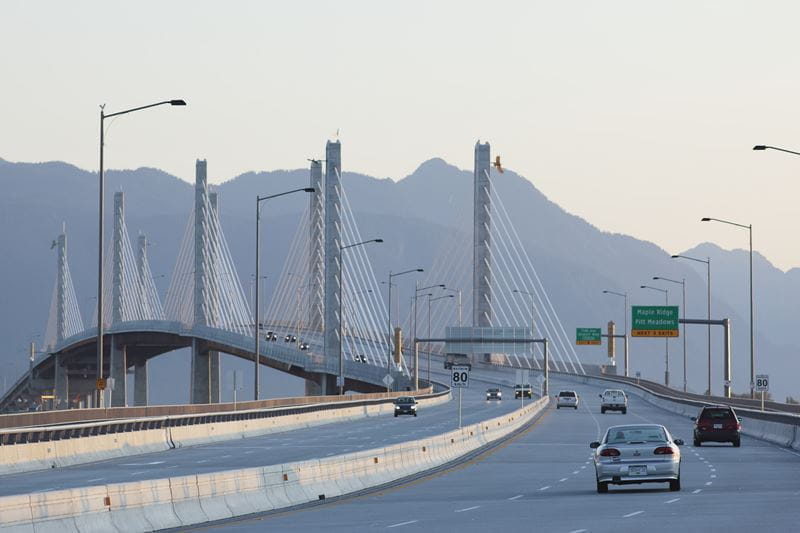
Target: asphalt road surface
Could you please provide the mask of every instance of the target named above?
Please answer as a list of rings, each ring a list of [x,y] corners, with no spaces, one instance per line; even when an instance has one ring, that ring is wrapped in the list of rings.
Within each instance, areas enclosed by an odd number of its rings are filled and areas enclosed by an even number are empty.
[[[682,446],[682,491],[669,493],[667,484],[612,486],[608,494],[597,494],[589,444],[609,426],[624,423],[659,423],[667,426],[674,436],[691,444],[691,421],[656,407],[636,397],[630,397],[627,415],[612,413],[601,415],[598,395],[603,388],[552,379],[551,390],[554,394],[561,388],[577,390],[582,400],[579,410],[550,408],[528,432],[465,465],[381,492],[297,510],[198,526],[195,530],[236,532],[275,531],[400,531],[455,531],[462,532],[523,531],[577,533],[600,532],[707,532],[800,531],[800,454],[744,436],[741,449],[726,445],[705,444],[700,448]]]

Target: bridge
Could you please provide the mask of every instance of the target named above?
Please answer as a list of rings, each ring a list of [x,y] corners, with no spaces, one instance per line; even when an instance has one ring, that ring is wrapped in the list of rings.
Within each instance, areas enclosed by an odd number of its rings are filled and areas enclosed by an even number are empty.
[[[96,377],[109,377],[108,406],[148,406],[148,360],[179,348],[191,348],[191,402],[200,404],[220,402],[220,352],[254,362],[255,322],[220,223],[218,195],[208,185],[206,160],[196,161],[194,207],[188,218],[163,305],[148,264],[148,236],[138,234],[134,247],[126,224],[124,192],[114,192],[113,227],[104,265],[103,360],[97,356],[97,312],[85,328],[69,267],[66,230],[55,241],[57,269],[43,352],[0,400],[0,410],[23,410],[37,405],[42,397],[52,397],[55,409],[97,406]],[[369,392],[386,389],[387,373],[394,389],[401,390],[416,385],[419,373],[413,360],[414,344],[418,313],[396,316],[389,326],[389,310],[365,246],[344,250],[350,244],[364,241],[341,180],[341,143],[327,142],[325,162],[311,161],[307,186],[314,189],[297,229],[268,309],[259,326],[259,363],[302,378],[310,395],[335,393],[341,352],[346,390]],[[426,271],[417,286],[430,289],[419,297],[428,299],[428,335],[455,324],[463,325],[462,306],[468,307],[474,327],[528,327],[532,335],[550,339],[554,370],[584,371],[495,186],[488,142],[475,145],[474,198],[471,220],[464,216],[463,227],[472,229],[471,242],[455,240]],[[498,354],[485,354],[499,362],[541,369],[543,355],[526,345]],[[454,297],[457,292],[459,306],[431,306],[431,296]],[[441,354],[443,345],[426,343],[420,349]],[[407,335],[390,344],[396,326]],[[133,372],[133,391],[128,391],[127,373]],[[281,333],[277,342],[268,340],[267,332]]]

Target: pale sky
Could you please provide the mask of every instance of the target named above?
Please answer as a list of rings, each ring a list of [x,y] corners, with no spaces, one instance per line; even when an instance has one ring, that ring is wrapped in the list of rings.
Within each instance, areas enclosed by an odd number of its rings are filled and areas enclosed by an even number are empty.
[[[186,98],[189,107],[150,110],[116,120],[107,136],[107,168],[157,167],[191,181],[196,157],[208,159],[210,181],[221,182],[247,171],[305,167],[307,157],[323,155],[324,141],[340,129],[344,168],[380,177],[403,178],[429,157],[437,156],[470,170],[475,140],[488,140],[507,166],[532,180],[550,199],[601,228],[652,241],[672,252],[709,240],[731,249],[747,247],[746,230],[698,222],[703,215],[754,224],[755,247],[782,270],[800,265],[800,225],[795,204],[800,196],[800,157],[774,152],[752,152],[754,143],[800,149],[800,72],[798,68],[800,3],[793,1],[676,0],[572,1],[240,1],[39,2],[6,0],[0,8],[0,158],[24,162],[63,160],[89,170],[97,170],[98,105],[106,102],[108,112],[170,98]]]

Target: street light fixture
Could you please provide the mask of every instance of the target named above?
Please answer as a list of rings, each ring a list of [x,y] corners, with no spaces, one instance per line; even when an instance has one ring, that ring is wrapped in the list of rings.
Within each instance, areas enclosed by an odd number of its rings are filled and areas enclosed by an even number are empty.
[[[389,293],[388,302],[388,330],[389,328],[387,347],[387,374],[391,374],[391,366],[393,339],[392,316],[392,289],[393,285],[392,278],[411,273],[425,272],[421,267],[416,269],[411,269],[396,273],[389,271],[388,284],[388,289]],[[390,392],[390,385],[387,383],[387,392]]]
[[[710,256],[705,260],[683,255],[677,254],[670,256],[674,259],[680,258],[702,263],[705,263],[707,268],[707,318],[708,322],[707,331],[708,355],[707,368],[708,372],[707,381],[707,395],[711,397],[711,326],[710,322],[711,318],[711,287],[710,283],[711,279],[710,268]]]
[[[254,400],[259,400],[259,391],[260,379],[259,372],[260,356],[259,352],[260,312],[259,306],[260,288],[260,284],[257,280],[261,279],[260,272],[260,204],[264,201],[298,192],[312,193],[316,192],[315,188],[308,187],[306,188],[299,188],[284,192],[266,196],[256,196],[256,203],[255,260],[255,292],[254,305],[255,309],[254,314],[255,319],[254,328]]]
[[[103,269],[104,255],[103,251],[104,229],[103,223],[104,211],[104,119],[110,118],[162,105],[181,106],[186,106],[186,102],[181,99],[173,99],[133,108],[113,113],[105,114],[105,104],[100,106],[100,139],[99,162],[99,220],[98,243],[98,271],[97,320],[97,375],[98,381],[104,378],[103,329]],[[98,390],[98,408],[104,403],[104,390]]]
[[[669,339],[668,336],[665,340],[665,386],[669,387]],[[664,293],[665,297],[665,305],[669,305],[668,290],[660,288],[647,285],[641,285],[640,288],[652,290],[657,291]]]
[[[345,376],[344,375],[344,360],[343,347],[344,343],[343,330],[344,321],[343,306],[342,290],[344,282],[344,265],[343,254],[344,250],[372,243],[384,243],[383,239],[378,238],[368,240],[343,246],[339,245],[340,259],[340,269],[339,292],[338,298],[339,300],[339,394],[344,395]]]
[[[441,296],[435,298],[431,298],[431,294],[429,292],[428,299],[428,338],[431,339],[431,303],[443,299],[454,298],[455,294],[449,294]],[[431,348],[430,343],[428,343],[427,358],[427,380],[430,385],[431,361]],[[418,375],[418,372],[415,373]]]
[[[680,281],[654,275],[653,280],[660,280],[682,285],[682,312],[684,321],[686,317],[686,302],[685,279]],[[682,330],[683,344],[683,392],[687,392],[687,369],[686,346],[686,325],[684,322]]]
[[[749,274],[750,296],[750,395],[751,399],[755,399],[755,384],[754,351],[754,331],[753,276],[753,245],[752,224],[746,225],[720,219],[708,217],[702,217],[701,222],[717,222],[742,228],[747,229],[749,233]]]
[[[782,148],[766,145],[757,145],[753,147],[753,150],[758,151],[762,151],[770,149],[787,153],[795,155],[800,155],[800,152],[790,150]]]

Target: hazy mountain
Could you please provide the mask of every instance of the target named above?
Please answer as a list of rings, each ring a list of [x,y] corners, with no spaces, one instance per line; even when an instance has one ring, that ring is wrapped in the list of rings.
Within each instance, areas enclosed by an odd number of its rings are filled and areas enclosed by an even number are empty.
[[[67,224],[69,261],[85,322],[89,322],[96,289],[97,175],[63,163],[12,163],[0,160],[0,248],[0,279],[2,283],[0,373],[16,375],[25,369],[27,343],[44,329],[55,275],[55,257],[49,246],[63,224]],[[603,326],[612,318],[622,327],[622,300],[601,294],[603,289],[629,292],[631,304],[662,304],[661,294],[638,289],[655,275],[687,280],[687,317],[706,317],[706,290],[704,265],[670,259],[668,252],[651,243],[622,235],[603,232],[548,200],[531,182],[510,171],[493,175],[493,181],[571,339],[576,326]],[[454,238],[471,236],[472,174],[432,158],[399,182],[344,172],[345,189],[364,237],[381,236],[388,245],[370,248],[377,278],[384,279],[390,269],[429,267]],[[151,267],[163,297],[193,201],[192,185],[155,169],[107,172],[107,191],[125,190],[127,223],[132,237],[140,230],[149,236]],[[789,376],[797,375],[800,343],[792,334],[793,311],[800,293],[800,268],[783,273],[758,254],[755,261],[756,299],[756,354],[759,372],[771,373],[775,395],[798,394],[800,389]],[[223,226],[246,292],[253,272],[254,196],[307,185],[308,170],[247,173],[217,186]],[[724,251],[710,243],[685,252],[712,259],[712,317],[729,317],[733,323],[734,388],[744,392],[749,381],[748,283],[746,251]],[[262,230],[267,248],[261,265],[268,277],[266,291],[269,296],[308,198],[301,194],[265,204]],[[158,361],[154,391],[182,391],[165,396],[159,401],[177,401],[189,385],[185,352]],[[631,342],[631,368],[650,378],[663,379],[664,345],[662,340],[636,339]],[[704,326],[692,326],[688,331],[690,387],[704,391],[707,350]],[[299,392],[299,381],[273,374],[267,388],[277,395]],[[669,341],[673,384],[681,383],[681,340]],[[721,331],[714,331],[714,388],[719,392],[721,369]],[[576,347],[584,362],[605,362],[605,347]],[[414,280],[409,276],[401,278],[401,305],[406,309]],[[680,287],[663,285],[671,290],[670,303],[680,303]],[[242,367],[226,359],[227,368]],[[209,163],[209,176],[214,177],[213,161]]]

